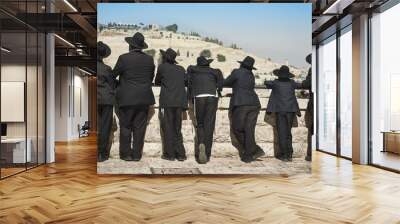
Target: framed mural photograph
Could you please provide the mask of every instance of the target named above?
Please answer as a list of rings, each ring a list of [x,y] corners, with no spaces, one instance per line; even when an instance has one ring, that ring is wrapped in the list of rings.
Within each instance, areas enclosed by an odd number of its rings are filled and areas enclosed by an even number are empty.
[[[312,120],[312,114],[307,114],[310,87],[307,83],[311,61],[306,58],[311,52],[311,4],[277,4],[221,3],[217,4],[203,3],[196,4],[174,3],[163,4],[151,3],[136,4],[124,3],[98,3],[98,60],[97,64],[98,78],[98,158],[97,173],[102,174],[257,174],[288,175],[311,172],[311,156],[307,154],[308,136],[312,131],[307,123],[307,117]]]

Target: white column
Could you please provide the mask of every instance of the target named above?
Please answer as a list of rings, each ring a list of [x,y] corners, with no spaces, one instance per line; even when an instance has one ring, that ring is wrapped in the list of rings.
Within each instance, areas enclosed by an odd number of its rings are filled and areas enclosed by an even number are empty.
[[[55,146],[54,142],[55,130],[55,45],[54,34],[49,33],[46,37],[46,61],[47,65],[46,70],[46,147],[46,163],[50,163],[55,162]],[[54,12],[54,7],[51,1],[47,1],[47,12]]]
[[[313,118],[314,132],[312,138],[312,149],[315,150],[316,148],[316,134],[317,120],[316,118],[317,108],[316,101],[317,103],[316,96],[317,94],[316,87],[317,86],[316,79],[317,70],[316,66],[318,62],[316,61],[317,57],[316,56],[317,50],[315,45],[313,45],[312,48],[312,62],[311,66],[312,78],[312,92],[314,93],[313,98]]]
[[[368,15],[364,14],[357,18],[353,19],[352,30],[352,48],[353,52],[352,59],[353,66],[352,67],[353,72],[352,87],[353,100],[352,101],[352,159],[354,163],[361,164],[368,164]]]

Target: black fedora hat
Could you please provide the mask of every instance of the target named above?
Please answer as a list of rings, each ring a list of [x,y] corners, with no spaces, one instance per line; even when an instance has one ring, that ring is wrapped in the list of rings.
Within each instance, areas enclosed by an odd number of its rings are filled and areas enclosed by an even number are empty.
[[[243,61],[238,61],[238,63],[239,63],[245,67],[249,69],[258,70],[254,67],[255,59],[249,56],[246,56]]]
[[[137,49],[144,49],[148,48],[148,46],[145,42],[144,40],[145,40],[144,36],[140,32],[136,32],[132,37],[126,37],[125,40],[127,43]]]
[[[308,55],[307,55],[306,59],[305,59],[308,64],[311,64],[312,62],[312,55],[310,54]]]
[[[177,56],[177,54],[173,49],[169,48],[165,51],[161,49],[160,48],[160,52],[163,58],[164,58],[168,61],[174,63],[178,63],[175,59]]]
[[[199,56],[197,59],[197,65],[200,66],[206,66],[210,64],[213,60],[214,59],[207,59],[207,58],[203,56]]]
[[[280,78],[291,78],[295,77],[295,75],[291,73],[288,66],[284,65],[282,66],[278,69],[273,70],[273,74],[279,77]]]
[[[104,58],[108,57],[111,53],[111,51],[110,47],[101,41],[100,40],[97,44],[97,52],[98,58]]]

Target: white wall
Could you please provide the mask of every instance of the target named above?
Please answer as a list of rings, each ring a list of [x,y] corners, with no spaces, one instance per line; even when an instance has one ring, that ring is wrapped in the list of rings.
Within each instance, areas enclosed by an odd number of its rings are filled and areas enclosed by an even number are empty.
[[[75,68],[69,67],[56,67],[56,80],[55,87],[56,85],[55,98],[55,127],[56,125],[55,141],[68,141],[79,138],[78,125],[83,125],[88,119],[88,77],[84,76],[84,74]]]

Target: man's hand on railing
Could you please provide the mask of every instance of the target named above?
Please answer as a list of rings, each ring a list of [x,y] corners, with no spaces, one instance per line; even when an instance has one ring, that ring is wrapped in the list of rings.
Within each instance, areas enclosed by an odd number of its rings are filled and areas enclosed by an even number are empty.
[[[232,97],[234,95],[232,93],[228,93],[223,96],[224,97]]]

